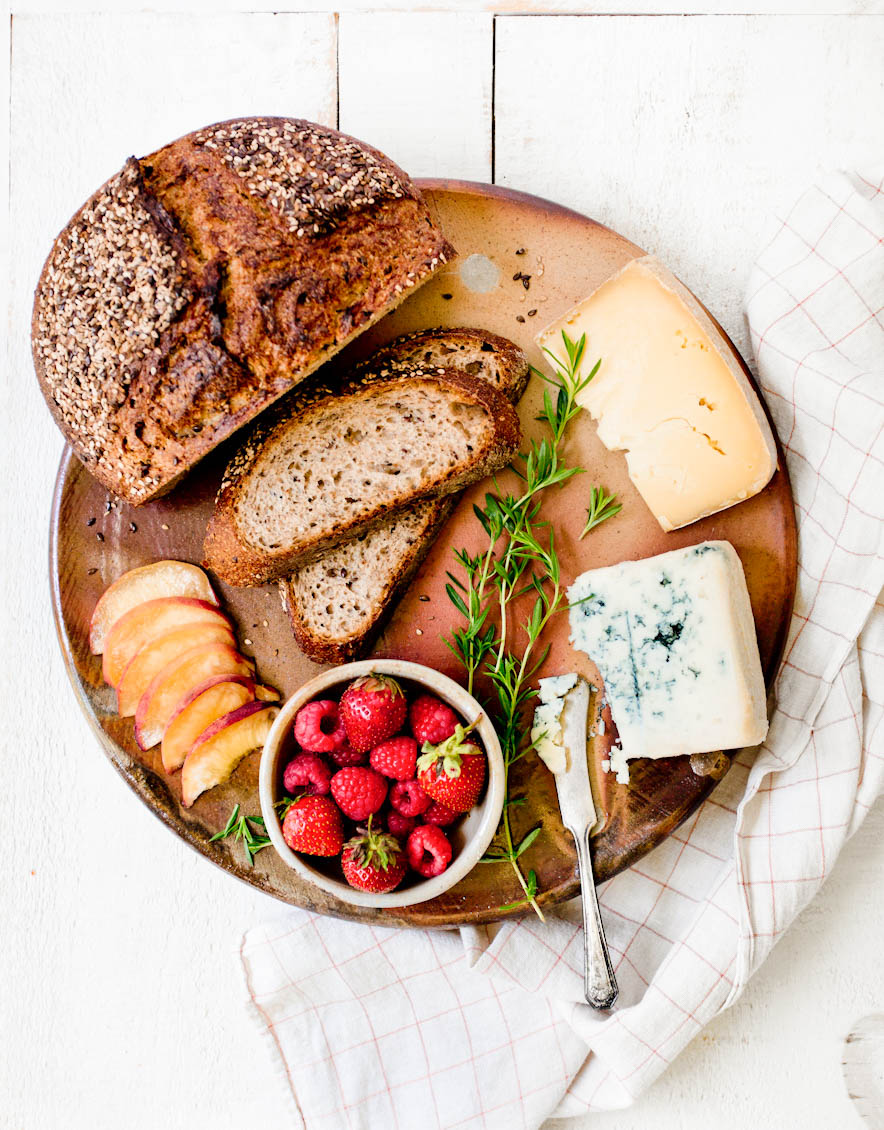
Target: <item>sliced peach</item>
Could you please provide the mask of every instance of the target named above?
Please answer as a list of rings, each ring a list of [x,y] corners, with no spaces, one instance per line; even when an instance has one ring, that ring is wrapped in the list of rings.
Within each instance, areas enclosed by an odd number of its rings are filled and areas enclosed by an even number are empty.
[[[199,567],[186,562],[164,560],[128,571],[109,586],[96,605],[90,625],[90,647],[93,654],[101,654],[108,633],[116,620],[138,604],[155,598],[179,596],[201,599],[216,606],[218,602],[207,576]]]
[[[143,694],[136,711],[135,722],[135,737],[141,749],[146,750],[160,742],[167,725],[184,699],[199,685],[214,675],[235,675],[252,676],[255,665],[229,645],[221,643],[212,643],[194,648],[175,659],[159,672]]]
[[[158,673],[170,663],[185,652],[206,644],[223,643],[235,648],[236,640],[234,634],[227,624],[198,623],[175,629],[158,637],[140,649],[126,668],[117,686],[118,714],[122,717],[135,715],[140,699]]]
[[[197,687],[179,707],[167,725],[162,741],[162,760],[165,771],[170,773],[181,768],[190,749],[202,733],[216,720],[245,704],[254,701],[254,684],[251,679],[241,676],[231,677],[223,675],[216,676]]]
[[[231,621],[218,607],[204,600],[185,597],[167,597],[141,602],[117,619],[105,637],[102,670],[104,681],[116,687],[124,671],[139,650],[156,638],[177,628],[196,623],[210,623],[232,627]]]
[[[270,702],[278,702],[281,698],[279,691],[272,687],[264,685],[256,685],[255,690],[255,696],[258,700]]]
[[[272,704],[256,701],[241,706],[212,723],[199,737],[187,755],[182,771],[182,805],[189,808],[201,793],[225,781],[248,752],[263,746],[279,708]]]

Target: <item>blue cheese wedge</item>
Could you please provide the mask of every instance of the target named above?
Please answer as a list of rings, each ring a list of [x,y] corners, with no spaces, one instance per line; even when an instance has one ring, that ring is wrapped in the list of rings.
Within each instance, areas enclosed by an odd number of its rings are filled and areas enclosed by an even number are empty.
[[[535,710],[531,736],[536,751],[552,773],[563,772],[566,768],[566,758],[562,727],[562,717],[567,693],[577,684],[577,673],[571,673],[539,680],[539,703]]]
[[[589,571],[581,575],[569,589],[571,643],[592,658],[601,673],[622,749],[611,749],[611,768],[621,780],[627,776],[626,761],[635,758],[657,758],[737,748],[761,743],[767,734],[766,697],[753,617],[743,569],[731,544],[717,540],[646,559]]]

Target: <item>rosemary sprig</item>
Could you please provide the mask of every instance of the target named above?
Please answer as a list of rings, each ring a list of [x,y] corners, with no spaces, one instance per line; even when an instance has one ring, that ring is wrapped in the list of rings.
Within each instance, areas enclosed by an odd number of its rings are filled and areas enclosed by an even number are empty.
[[[580,539],[603,522],[619,513],[622,509],[622,504],[618,503],[615,495],[607,495],[603,487],[599,486],[593,486],[590,492],[590,501],[588,506],[586,523],[580,535]]]
[[[563,332],[566,363],[546,351],[556,367],[555,379],[532,370],[546,382],[540,419],[546,423],[551,435],[531,444],[513,468],[520,479],[520,494],[486,493],[484,507],[473,507],[488,540],[484,552],[471,556],[466,550],[454,551],[465,578],[449,573],[448,596],[466,621],[445,641],[466,668],[468,688],[472,694],[477,673],[482,672],[491,680],[498,701],[494,714],[504,756],[506,797],[500,828],[484,861],[511,865],[525,897],[500,908],[503,912],[528,905],[543,919],[537,900],[537,877],[533,870],[525,875],[518,860],[540,834],[540,825],[530,830],[518,843],[514,842],[509,811],[523,801],[509,796],[510,768],[534,748],[524,717],[536,692],[529,683],[548,653],[541,643],[545,627],[563,604],[564,596],[553,528],[540,517],[542,492],[582,472],[582,468],[566,466],[559,454],[567,425],[579,411],[578,396],[598,372],[598,361],[586,377],[581,375],[586,343],[584,335],[575,343]],[[531,611],[523,622],[512,625],[512,602],[528,594],[534,595]],[[512,637],[519,628],[525,639],[520,655],[513,648]],[[492,615],[496,608],[500,623],[496,631]]]
[[[270,845],[271,841],[268,836],[255,833],[251,826],[252,823],[265,828],[264,818],[260,816],[247,817],[241,814],[240,805],[236,803],[223,830],[211,837],[210,843],[233,836],[236,841],[241,840],[244,844],[249,864],[253,865],[255,855],[264,848]]]

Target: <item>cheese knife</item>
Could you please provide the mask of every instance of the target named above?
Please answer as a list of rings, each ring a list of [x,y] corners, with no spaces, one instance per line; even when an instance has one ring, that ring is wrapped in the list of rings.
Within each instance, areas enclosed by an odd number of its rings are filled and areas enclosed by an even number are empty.
[[[596,893],[590,850],[590,833],[596,822],[596,815],[590,787],[586,751],[590,688],[584,679],[578,678],[576,684],[565,696],[562,717],[562,731],[565,754],[565,768],[554,774],[563,823],[574,838],[577,854],[582,897],[584,932],[584,984],[586,1001],[598,1010],[611,1009],[619,993],[607,945]]]

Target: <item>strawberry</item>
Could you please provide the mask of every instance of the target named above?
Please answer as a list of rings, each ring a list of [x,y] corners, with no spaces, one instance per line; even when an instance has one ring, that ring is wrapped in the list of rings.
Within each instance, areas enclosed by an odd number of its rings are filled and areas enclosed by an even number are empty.
[[[436,744],[425,742],[422,747],[422,754],[417,763],[419,784],[430,797],[457,812],[467,812],[477,803],[486,775],[486,756],[479,746],[465,739],[472,726],[465,729],[459,722],[453,734],[442,743]]]
[[[449,706],[433,695],[425,694],[415,699],[409,710],[409,719],[412,732],[419,745],[425,742],[438,743],[442,742],[453,734],[458,723],[458,717]]]
[[[367,827],[358,829],[358,834],[345,844],[341,860],[344,876],[348,884],[356,889],[377,893],[386,893],[397,887],[404,877],[407,869],[406,857],[398,839],[387,833],[375,831],[371,827],[371,816]]]
[[[399,780],[409,780],[415,775],[418,746],[414,739],[406,736],[402,736],[389,739],[373,748],[370,754],[370,763],[373,769],[387,777]]]
[[[338,771],[331,779],[331,793],[339,808],[345,815],[355,820],[366,819],[381,808],[387,796],[387,783],[383,777],[370,768],[360,767],[347,767]]]
[[[340,853],[343,845],[343,824],[340,811],[333,801],[325,796],[308,795],[301,798],[289,807],[284,820],[282,829],[285,842],[292,850],[319,856],[334,856]]]
[[[407,711],[405,695],[398,683],[389,676],[371,674],[358,678],[345,689],[340,701],[340,713],[349,743],[356,753],[367,752],[377,745],[398,732],[405,722]]]
[[[439,827],[432,825],[423,825],[416,828],[409,836],[406,847],[406,853],[409,866],[424,878],[431,878],[445,871],[452,858],[452,847],[445,834]]]

